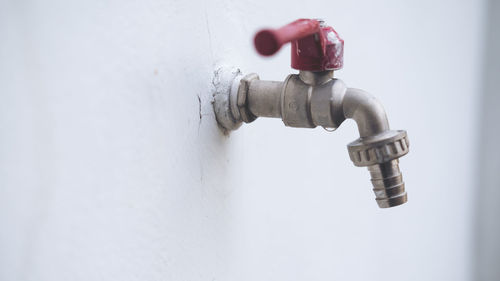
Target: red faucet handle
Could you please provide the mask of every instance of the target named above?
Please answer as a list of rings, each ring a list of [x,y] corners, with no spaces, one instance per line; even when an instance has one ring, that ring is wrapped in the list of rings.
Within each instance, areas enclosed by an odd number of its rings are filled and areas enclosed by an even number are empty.
[[[264,29],[260,31],[255,35],[254,40],[255,47],[258,53],[264,56],[270,56],[274,54],[286,43],[298,40],[312,34],[318,33],[320,29],[320,25],[317,20],[303,19],[299,19],[278,29]]]
[[[270,56],[274,54],[286,43],[291,42],[292,46],[291,62],[292,68],[300,70],[319,71],[340,69],[343,65],[343,52],[344,42],[333,28],[325,25],[320,21],[312,19],[300,19],[278,29],[263,29],[256,34],[254,40],[255,47],[258,53],[264,56]]]

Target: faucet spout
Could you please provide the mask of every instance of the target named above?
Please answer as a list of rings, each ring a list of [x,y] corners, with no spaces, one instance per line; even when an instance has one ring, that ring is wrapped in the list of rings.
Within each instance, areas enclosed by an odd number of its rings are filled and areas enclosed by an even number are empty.
[[[361,137],[370,137],[389,130],[389,125],[385,111],[381,103],[373,96],[362,90],[352,88],[348,88],[346,91],[343,102],[343,106],[344,116],[355,120]]]
[[[374,192],[376,196],[376,201],[380,208],[385,208],[397,206],[407,202],[407,194],[405,190],[405,185],[399,167],[397,159],[385,163],[373,165],[368,167],[371,177]]]
[[[356,121],[360,135],[359,139],[349,144],[348,147],[350,157],[356,166],[367,166],[370,173],[374,192],[376,196],[376,200],[380,208],[385,208],[397,206],[407,202],[407,194],[405,190],[405,185],[400,171],[398,158],[408,153],[409,146],[409,142],[405,131],[390,131],[389,125],[385,111],[381,103],[374,97],[364,91],[358,89],[348,88],[344,96],[343,103],[343,109],[345,118],[350,118]]]

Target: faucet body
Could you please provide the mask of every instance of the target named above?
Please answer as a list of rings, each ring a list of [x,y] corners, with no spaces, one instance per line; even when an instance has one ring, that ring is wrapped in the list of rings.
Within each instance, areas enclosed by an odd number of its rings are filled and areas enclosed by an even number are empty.
[[[332,70],[318,72],[308,71],[301,71],[297,74],[289,75],[284,82],[260,80],[258,74],[235,75],[232,85],[227,90],[216,93],[214,105],[217,121],[226,130],[235,130],[243,123],[249,123],[260,117],[281,118],[286,126],[302,128],[312,128],[320,126],[334,130],[340,126],[345,119],[354,119],[358,127],[360,138],[349,144],[348,149],[349,155],[355,166],[368,167],[373,187],[379,207],[384,208],[400,205],[407,201],[407,196],[398,163],[398,158],[408,153],[409,144],[406,132],[390,130],[389,125],[384,108],[377,99],[364,91],[347,87],[342,80],[334,78]]]
[[[237,129],[243,123],[249,123],[260,117],[281,118],[287,127],[312,128],[319,126],[333,130],[339,127],[345,119],[354,119],[361,137],[348,145],[349,155],[355,166],[368,167],[378,206],[384,208],[400,205],[407,201],[407,195],[397,159],[408,153],[409,143],[406,131],[390,129],[384,108],[377,99],[364,91],[347,87],[341,80],[334,78],[334,70],[340,69],[343,64],[344,41],[332,27],[328,26],[321,20],[300,19],[278,29],[263,29],[254,36],[255,49],[262,55],[269,56],[275,53],[286,43],[292,43],[292,67],[299,70],[299,74],[289,75],[283,82],[260,80],[257,74],[242,75],[239,71],[232,72],[231,76],[226,78],[227,82],[221,84],[227,86],[217,88],[214,97],[214,108],[219,125],[228,131]]]

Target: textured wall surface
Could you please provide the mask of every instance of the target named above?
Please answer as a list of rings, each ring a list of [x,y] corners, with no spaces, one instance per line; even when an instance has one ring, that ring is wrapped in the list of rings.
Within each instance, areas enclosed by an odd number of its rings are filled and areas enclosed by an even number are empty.
[[[481,51],[482,1],[275,1],[106,1],[2,1],[0,9],[0,280],[376,280],[468,280],[471,274],[472,207],[475,146]],[[352,120],[331,134],[321,129],[294,129],[284,127],[280,120],[258,120],[225,137],[217,129],[211,106],[211,80],[217,64],[235,65],[247,72],[258,72],[263,79],[283,80],[290,71],[288,46],[272,59],[258,58],[251,46],[253,31],[264,26],[278,26],[300,17],[320,17],[336,28],[345,41],[345,67],[335,75],[352,87],[361,88],[377,96],[385,106],[393,129],[408,129],[412,152],[400,161],[409,197],[408,205],[382,211],[376,206],[367,170],[352,166],[345,145],[358,137]]]

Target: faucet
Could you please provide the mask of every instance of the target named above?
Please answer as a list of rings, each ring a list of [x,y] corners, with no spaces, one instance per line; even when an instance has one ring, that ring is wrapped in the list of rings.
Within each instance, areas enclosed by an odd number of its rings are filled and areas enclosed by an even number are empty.
[[[262,81],[256,73],[244,75],[238,71],[234,72],[227,87],[216,89],[214,96],[214,112],[219,125],[227,132],[238,129],[243,122],[249,123],[260,117],[281,118],[285,125],[290,127],[309,128],[321,126],[328,130],[336,130],[346,118],[354,119],[357,125],[360,137],[347,145],[349,156],[355,166],[368,168],[377,203],[380,208],[394,207],[408,202],[404,182],[399,167],[399,158],[409,153],[409,141],[405,130],[390,130],[386,114],[382,104],[373,96],[363,90],[347,87],[341,79],[334,78],[334,71],[342,68],[344,42],[333,28],[325,24],[322,20],[312,19],[299,19],[278,29],[263,29],[255,35],[254,42],[257,52],[264,56],[272,56],[286,43],[291,42],[291,66],[300,73],[289,75],[284,81]]]

